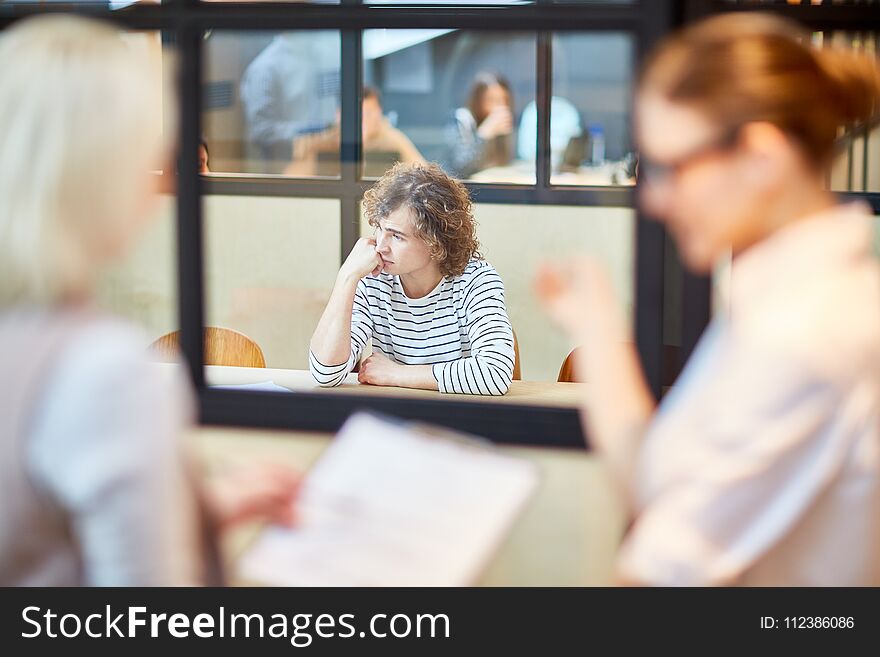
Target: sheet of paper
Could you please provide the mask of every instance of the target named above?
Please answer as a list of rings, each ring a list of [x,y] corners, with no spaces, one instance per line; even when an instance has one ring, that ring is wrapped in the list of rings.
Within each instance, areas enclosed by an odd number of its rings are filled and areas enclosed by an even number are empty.
[[[214,384],[208,386],[211,388],[239,390],[258,391],[281,392],[289,393],[293,391],[286,387],[277,384],[271,381],[240,384]]]
[[[298,507],[300,523],[296,529],[268,528],[243,557],[240,574],[247,580],[291,586],[459,586],[472,584],[485,566],[537,484],[537,473],[533,463],[504,455],[480,443],[453,439],[446,435],[435,435],[425,428],[391,421],[367,414],[356,414],[349,419],[305,479]]]

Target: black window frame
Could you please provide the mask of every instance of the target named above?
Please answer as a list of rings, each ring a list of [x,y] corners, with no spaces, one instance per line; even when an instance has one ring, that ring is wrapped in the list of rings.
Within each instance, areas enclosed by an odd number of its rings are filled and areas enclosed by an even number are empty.
[[[92,4],[0,5],[0,31],[24,16],[60,11],[106,19],[125,29],[159,30],[172,35],[178,49],[180,114],[179,159],[183,162],[177,182],[178,311],[182,349],[198,394],[201,423],[335,432],[350,413],[362,407],[482,435],[498,443],[587,448],[577,409],[472,401],[442,400],[299,392],[288,394],[210,389],[205,386],[202,348],[204,317],[204,254],[202,196],[208,194],[339,198],[342,242],[340,258],[344,258],[358,236],[359,200],[370,182],[359,179],[360,145],[361,42],[363,29],[452,27],[467,30],[533,32],[537,34],[536,91],[538,129],[535,185],[466,183],[478,203],[635,207],[635,189],[550,184],[549,112],[552,93],[552,34],[562,32],[612,31],[633,34],[636,48],[633,76],[649,49],[675,27],[713,13],[746,9],[778,11],[821,29],[880,27],[880,16],[872,15],[869,7],[740,5],[714,0],[638,0],[629,4],[576,4],[569,0],[540,0],[528,5],[367,5],[358,0],[343,0],[337,5],[262,3],[203,3],[196,0],[169,0],[160,5],[134,5],[118,10]],[[196,167],[201,127],[204,33],[208,29],[250,30],[339,29],[342,37],[341,174],[339,180],[326,180],[224,175],[221,179],[203,178]],[[688,357],[711,316],[709,278],[683,273],[663,228],[635,211],[635,337],[648,384],[657,398]],[[673,348],[663,330],[665,318],[675,315],[682,329]],[[880,194],[846,194],[868,200],[880,214]],[[670,295],[670,284],[678,287],[679,293]]]
[[[275,4],[257,19],[243,20],[243,16],[225,19],[227,4],[202,27],[244,29],[341,29],[342,54],[341,135],[341,175],[338,181],[271,177],[260,181],[251,175],[239,179],[203,180],[207,193],[338,198],[341,204],[341,262],[359,236],[359,201],[371,182],[360,179],[360,91],[362,87],[362,30],[377,28],[449,28],[489,32],[531,32],[536,34],[536,97],[538,130],[535,185],[517,185],[465,182],[477,203],[634,207],[633,188],[579,187],[550,184],[549,117],[552,77],[552,33],[561,31],[588,32],[614,31],[634,34],[637,48],[648,41],[644,31],[655,32],[656,24],[634,9],[639,5],[582,7],[541,2],[532,5],[413,7],[368,6],[343,0],[343,5],[282,8]],[[351,412],[363,407],[406,418],[432,422],[508,444],[539,444],[583,449],[585,442],[577,409],[569,409],[477,401],[438,400],[317,393],[251,395],[204,387],[202,364],[191,374],[199,387],[203,421],[334,432]],[[663,232],[649,225],[636,250],[655,249],[662,259]],[[655,352],[662,353],[662,334],[645,331],[640,340],[655,340]],[[291,8],[299,14],[294,21],[283,15]],[[662,304],[657,304],[654,317],[662,316]],[[657,359],[658,393],[661,360]],[[659,319],[641,325],[660,324]],[[645,54],[637,52],[637,61]]]

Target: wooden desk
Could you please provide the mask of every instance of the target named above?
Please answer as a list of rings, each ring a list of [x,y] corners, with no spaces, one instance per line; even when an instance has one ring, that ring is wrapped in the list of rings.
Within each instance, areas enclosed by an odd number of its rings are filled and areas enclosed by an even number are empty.
[[[208,385],[231,385],[270,382],[293,391],[324,392],[328,394],[351,394],[419,398],[445,400],[524,404],[568,408],[577,408],[583,396],[588,394],[589,384],[521,381],[513,381],[506,396],[494,396],[444,394],[434,391],[392,387],[373,386],[358,383],[356,373],[349,374],[343,384],[334,388],[320,388],[308,371],[264,368],[246,368],[219,366],[206,366],[205,377]]]
[[[622,503],[603,464],[585,452],[543,448],[501,448],[504,452],[531,460],[538,465],[541,475],[539,488],[506,540],[477,583],[484,586],[581,586],[610,585],[613,580],[613,560],[625,527],[625,517]],[[257,458],[288,464],[302,471],[306,470],[331,440],[329,435],[287,431],[202,427],[193,431],[199,456],[211,468],[230,462],[240,464]],[[233,584],[249,584],[236,576],[235,561],[253,540],[260,528],[254,524],[231,533],[224,541],[224,551]]]

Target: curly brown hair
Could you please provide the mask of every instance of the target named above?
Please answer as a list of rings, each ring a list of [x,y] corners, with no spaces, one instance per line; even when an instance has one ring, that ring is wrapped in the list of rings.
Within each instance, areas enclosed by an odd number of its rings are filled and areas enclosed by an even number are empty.
[[[415,232],[429,247],[431,258],[437,262],[443,276],[457,276],[462,274],[471,259],[483,260],[477,236],[472,203],[468,190],[459,182],[450,177],[436,164],[408,164],[398,163],[384,174],[364,195],[363,204],[364,212],[371,226],[376,227],[393,212],[404,206],[410,210]]]

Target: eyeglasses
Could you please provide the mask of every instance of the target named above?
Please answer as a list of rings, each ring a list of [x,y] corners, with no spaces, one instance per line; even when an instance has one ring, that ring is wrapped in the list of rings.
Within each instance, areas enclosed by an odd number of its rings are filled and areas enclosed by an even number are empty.
[[[638,181],[653,185],[661,185],[681,173],[684,169],[700,160],[715,154],[729,149],[739,141],[740,126],[737,127],[724,132],[721,136],[695,148],[673,160],[663,162],[644,157],[640,154],[636,167],[636,176]]]

